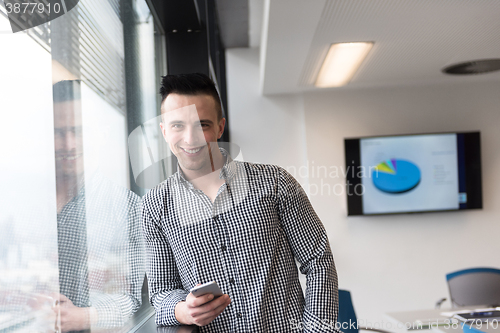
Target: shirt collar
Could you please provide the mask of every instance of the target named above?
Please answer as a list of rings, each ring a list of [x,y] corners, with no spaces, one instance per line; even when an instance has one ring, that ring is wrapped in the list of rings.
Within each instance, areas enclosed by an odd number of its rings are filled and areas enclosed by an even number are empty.
[[[236,164],[232,159],[228,152],[223,148],[219,147],[219,149],[222,154],[225,158],[225,162],[222,168],[221,169],[219,176],[220,179],[225,179],[226,181],[227,182],[231,180],[236,174]],[[185,177],[179,164],[177,164],[177,172],[179,176],[179,180],[183,183],[187,183],[191,185],[192,187],[192,185]]]

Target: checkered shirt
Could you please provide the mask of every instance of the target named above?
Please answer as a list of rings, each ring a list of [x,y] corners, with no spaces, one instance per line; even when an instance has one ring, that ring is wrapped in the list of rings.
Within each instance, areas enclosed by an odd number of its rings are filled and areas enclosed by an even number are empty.
[[[339,332],[335,327],[338,310],[337,277],[334,262],[326,232],[303,190],[296,180],[283,169],[277,166],[233,161],[222,148],[222,152],[227,158],[219,176],[226,182],[220,187],[214,202],[184,178],[180,171],[149,191],[143,199],[143,226],[145,233],[148,258],[148,276],[150,301],[156,310],[156,324],[161,325],[180,325],[175,317],[174,310],[177,303],[186,299],[190,289],[200,283],[216,281],[224,292],[230,296],[232,302],[213,322],[200,328],[200,332]],[[308,276],[305,299],[298,278],[298,272],[294,257],[300,264],[300,271]]]
[[[58,236],[60,293],[66,296],[78,307],[94,307],[98,315],[98,321],[93,328],[106,328],[122,326],[126,321],[141,305],[141,289],[145,274],[145,255],[144,240],[141,228],[141,201],[138,196],[126,189],[118,187],[98,174],[91,178],[79,192],[62,210],[58,215]]]

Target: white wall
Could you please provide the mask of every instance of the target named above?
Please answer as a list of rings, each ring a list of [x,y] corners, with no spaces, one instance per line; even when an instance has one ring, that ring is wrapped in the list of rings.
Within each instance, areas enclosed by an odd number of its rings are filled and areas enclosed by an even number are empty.
[[[500,191],[499,186],[500,148],[500,83],[386,88],[351,91],[345,89],[306,93],[301,96],[261,96],[258,92],[258,51],[250,49],[233,49],[227,51],[227,68],[231,139],[242,147],[246,160],[278,164],[284,166],[309,166],[309,179],[297,177],[309,191],[311,201],[326,227],[335,256],[340,288],[351,290],[358,317],[372,322],[383,320],[386,312],[434,308],[435,301],[442,297],[448,297],[445,274],[458,269],[473,266],[489,266],[500,267],[500,243],[497,239],[500,232]],[[317,177],[319,166],[345,168],[343,138],[360,136],[468,130],[480,130],[482,142],[483,184],[483,210],[454,212],[368,217],[347,217],[345,194],[328,194],[328,189],[341,189],[345,181],[343,177]]]
[[[276,164],[283,166],[295,166],[306,165],[306,147],[303,106],[303,96],[274,96],[270,97],[262,96],[259,91],[259,49],[232,49],[226,52],[229,120],[229,125],[231,141],[240,146],[245,161]],[[296,177],[303,185],[306,177]]]
[[[306,93],[304,99],[307,140],[307,152],[310,164],[326,166],[345,166],[343,138],[374,135],[477,130],[481,130],[484,210],[369,217],[347,217],[346,195],[324,194],[311,197],[312,202],[328,231],[336,259],[340,288],[351,289],[358,316],[371,320],[381,319],[384,312],[432,308],[439,298],[448,296],[445,274],[463,268],[482,265],[500,267],[500,243],[497,236],[500,232],[500,191],[499,186],[500,148],[500,84],[408,87],[336,92]],[[309,177],[310,186],[324,184],[332,186],[345,183],[344,177],[332,178]]]

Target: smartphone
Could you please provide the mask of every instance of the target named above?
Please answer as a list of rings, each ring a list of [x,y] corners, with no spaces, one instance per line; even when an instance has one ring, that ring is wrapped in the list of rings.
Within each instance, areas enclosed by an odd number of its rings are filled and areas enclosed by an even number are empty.
[[[193,287],[190,291],[194,296],[198,297],[207,294],[213,294],[215,299],[215,297],[223,296],[223,293],[216,282],[215,281],[211,281],[201,285]]]

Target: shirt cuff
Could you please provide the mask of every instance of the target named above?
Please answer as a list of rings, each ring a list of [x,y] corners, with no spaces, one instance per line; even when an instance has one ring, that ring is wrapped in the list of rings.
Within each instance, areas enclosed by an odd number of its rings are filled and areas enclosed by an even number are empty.
[[[319,318],[306,309],[305,308],[303,318],[303,333],[343,333],[335,327],[336,323],[333,319],[329,318]]]
[[[175,308],[178,303],[185,300],[188,294],[183,290],[175,290],[169,293],[168,297],[164,297],[159,306],[155,306],[156,310],[156,324],[163,326],[176,326],[183,325],[175,318]]]
[[[92,306],[94,310],[91,317],[91,328],[95,329],[106,328],[111,328],[123,326],[127,320],[131,317],[133,310],[132,300],[129,296],[123,295],[105,295],[107,294],[97,295],[91,294]]]

